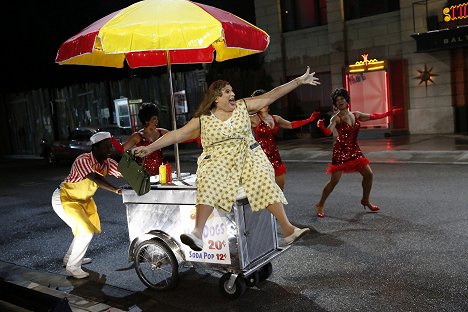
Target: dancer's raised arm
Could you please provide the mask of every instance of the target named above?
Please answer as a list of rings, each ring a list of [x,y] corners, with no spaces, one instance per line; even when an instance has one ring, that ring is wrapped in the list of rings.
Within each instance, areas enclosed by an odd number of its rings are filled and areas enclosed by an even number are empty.
[[[315,76],[315,72],[310,73],[310,69],[308,66],[306,72],[301,76],[296,78],[289,82],[279,86],[275,88],[270,91],[258,96],[246,98],[244,99],[246,103],[249,113],[254,113],[265,107],[294,90],[301,85],[306,84],[315,86],[320,84],[319,79]]]

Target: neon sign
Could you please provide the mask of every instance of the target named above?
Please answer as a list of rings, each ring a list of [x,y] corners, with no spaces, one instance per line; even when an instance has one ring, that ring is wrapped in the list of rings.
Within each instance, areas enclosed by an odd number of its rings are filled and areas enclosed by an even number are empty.
[[[361,61],[356,61],[354,65],[349,65],[348,70],[349,73],[353,73],[369,71],[380,70],[385,68],[385,61],[381,61],[376,59],[369,59],[368,54],[366,53],[360,56],[364,59]]]
[[[468,17],[468,11],[467,9],[468,3],[462,3],[464,4],[460,4],[448,7],[443,8],[444,21],[447,22],[453,21],[455,20],[464,19]]]

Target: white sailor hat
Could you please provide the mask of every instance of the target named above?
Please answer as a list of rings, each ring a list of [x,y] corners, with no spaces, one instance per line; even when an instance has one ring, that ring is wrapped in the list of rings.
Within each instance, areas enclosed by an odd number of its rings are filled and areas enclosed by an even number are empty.
[[[90,137],[90,140],[92,144],[95,144],[105,139],[109,139],[111,138],[111,134],[108,132],[98,132],[96,133]]]

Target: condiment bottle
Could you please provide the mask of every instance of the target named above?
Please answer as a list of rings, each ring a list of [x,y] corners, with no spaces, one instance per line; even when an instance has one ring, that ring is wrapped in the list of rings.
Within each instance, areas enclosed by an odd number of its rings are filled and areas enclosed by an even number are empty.
[[[168,162],[166,165],[166,183],[168,183],[172,181],[172,171],[171,164]]]
[[[166,172],[166,166],[163,162],[159,167],[159,178],[160,184],[166,184],[167,173]]]

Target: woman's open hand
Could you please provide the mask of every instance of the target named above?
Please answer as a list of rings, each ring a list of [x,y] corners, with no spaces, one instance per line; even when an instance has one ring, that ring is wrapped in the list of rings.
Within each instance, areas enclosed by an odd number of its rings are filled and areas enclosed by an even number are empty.
[[[147,147],[143,146],[139,146],[141,147],[137,147],[132,150],[133,151],[133,155],[141,158],[144,157],[149,154]]]
[[[315,72],[310,73],[310,68],[308,65],[306,72],[301,76],[297,78],[300,85],[301,84],[309,84],[314,86],[320,84],[319,79],[320,78],[315,77]]]

